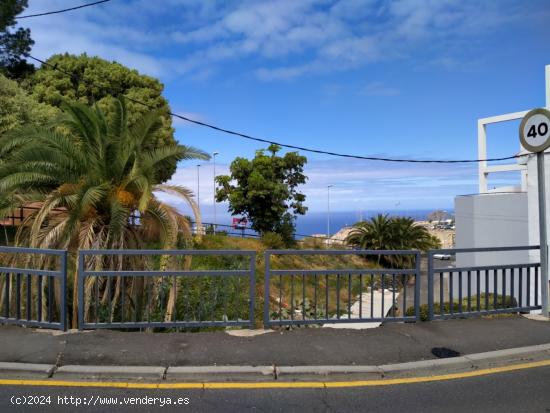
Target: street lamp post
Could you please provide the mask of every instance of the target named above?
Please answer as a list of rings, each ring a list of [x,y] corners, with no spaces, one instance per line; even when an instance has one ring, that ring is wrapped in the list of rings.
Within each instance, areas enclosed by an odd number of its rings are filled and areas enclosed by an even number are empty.
[[[197,167],[197,207],[200,211],[200,166],[202,165],[198,164],[196,165]]]
[[[214,206],[213,215],[213,225],[214,235],[216,232],[216,183],[215,178],[216,180],[216,156],[220,153],[216,151],[212,153],[213,159],[213,208]]]
[[[328,240],[330,237],[330,188],[334,186],[335,185],[328,185],[327,188],[327,243],[328,245]]]

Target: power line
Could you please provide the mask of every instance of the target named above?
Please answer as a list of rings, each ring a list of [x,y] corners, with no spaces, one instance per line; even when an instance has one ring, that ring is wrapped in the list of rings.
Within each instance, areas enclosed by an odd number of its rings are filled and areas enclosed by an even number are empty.
[[[272,144],[287,148],[301,151],[340,157],[364,160],[390,162],[409,163],[438,163],[442,164],[465,163],[473,163],[497,161],[516,159],[523,155],[516,154],[512,156],[497,158],[458,160],[441,160],[419,159],[404,159],[369,156],[353,155],[322,150],[281,143],[272,140],[255,137],[247,134],[227,129],[181,115],[171,112],[168,113],[172,116],[197,125],[205,127],[224,133],[263,143]],[[56,64],[51,64],[30,55],[28,57],[42,64],[67,75],[78,82],[85,81],[74,74],[61,69]],[[127,100],[154,110],[159,109],[151,105],[143,102],[126,96],[122,96]]]
[[[89,3],[74,7],[65,9],[47,12],[36,14],[20,16],[15,18],[16,20],[21,19],[36,17],[58,14],[83,8],[92,6],[97,5],[111,1],[112,0],[100,0],[102,1],[98,1],[91,3]]]

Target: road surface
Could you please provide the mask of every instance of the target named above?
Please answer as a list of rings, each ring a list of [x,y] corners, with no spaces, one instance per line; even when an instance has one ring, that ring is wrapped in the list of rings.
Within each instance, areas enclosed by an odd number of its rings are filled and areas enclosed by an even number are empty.
[[[538,367],[518,371],[468,378],[412,384],[401,384],[373,387],[366,387],[319,389],[234,389],[212,390],[193,389],[169,390],[140,390],[63,387],[0,386],[0,412],[134,412],[238,412],[246,411],[265,412],[412,412],[535,412],[550,413],[550,367]],[[122,404],[116,406],[77,406],[68,404],[71,396],[76,402],[76,397],[89,399],[118,397],[118,403],[124,403],[124,398],[157,397],[156,406],[148,405],[129,406]],[[51,396],[51,404],[37,406],[13,405],[11,401],[25,396]],[[180,402],[178,406],[160,406],[161,400],[166,402],[166,398]],[[59,405],[58,396],[67,403]]]

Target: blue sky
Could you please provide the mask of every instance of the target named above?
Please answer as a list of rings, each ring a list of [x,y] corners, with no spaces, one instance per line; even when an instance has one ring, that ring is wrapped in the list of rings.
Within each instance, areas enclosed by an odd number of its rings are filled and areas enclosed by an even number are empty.
[[[256,136],[292,144],[354,154],[437,159],[477,158],[477,118],[544,106],[544,64],[550,64],[550,2],[546,0],[509,1],[433,0],[318,0],[241,1],[205,0],[114,0],[106,4],[59,15],[22,20],[36,41],[32,54],[43,59],[60,52],[87,53],[120,62],[143,73],[158,77],[165,85],[165,94],[175,112]],[[331,183],[331,209],[336,210],[410,209],[452,208],[455,195],[477,192],[477,174],[475,165],[424,165],[353,161],[306,153],[309,160],[306,172],[310,179],[303,189],[311,212],[326,211],[326,186]],[[260,144],[175,121],[178,141],[212,152],[219,151],[217,173],[227,172],[228,164],[237,156],[252,157]],[[490,129],[489,156],[510,156],[520,149],[515,125]],[[212,165],[201,166],[201,203],[208,218],[212,201]],[[31,0],[25,15],[82,4],[75,0]],[[196,162],[181,163],[173,181],[196,189]],[[226,207],[220,206],[217,214],[222,215]],[[510,179],[505,176],[493,184]]]

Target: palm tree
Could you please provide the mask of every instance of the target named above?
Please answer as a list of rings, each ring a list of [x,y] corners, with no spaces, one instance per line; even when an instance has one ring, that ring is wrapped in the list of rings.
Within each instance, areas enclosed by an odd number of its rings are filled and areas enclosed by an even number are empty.
[[[356,224],[346,239],[346,243],[357,248],[372,250],[401,250],[418,249],[424,251],[431,248],[436,248],[440,246],[439,241],[428,232],[427,229],[417,224],[412,218],[400,217],[390,217],[386,215],[379,214],[368,221],[363,221]],[[384,263],[384,264],[397,267],[402,267],[411,263],[413,256],[383,255],[378,255],[378,264]]]
[[[0,218],[13,209],[31,204],[38,207],[19,227],[15,237],[15,244],[39,248],[53,248],[66,249],[74,255],[79,249],[111,249],[140,248],[153,241],[159,241],[161,249],[175,248],[179,234],[191,237],[190,222],[172,207],[159,200],[155,194],[161,192],[178,196],[190,206],[200,228],[200,213],[192,197],[192,192],[183,186],[156,184],[155,169],[166,160],[209,159],[208,155],[201,150],[181,145],[172,145],[151,149],[150,143],[161,126],[160,112],[150,112],[131,128],[128,125],[126,108],[123,99],[116,99],[115,111],[111,121],[97,108],[74,103],[64,105],[64,114],[54,126],[25,128],[0,138],[0,154],[4,160],[0,168]],[[73,326],[76,321],[78,277],[75,269],[73,284]],[[139,264],[120,258],[117,267]],[[102,267],[108,258],[98,257],[93,265]],[[172,290],[168,306],[174,306],[177,292]],[[120,277],[114,291],[120,292]],[[160,266],[166,265],[166,257]]]

